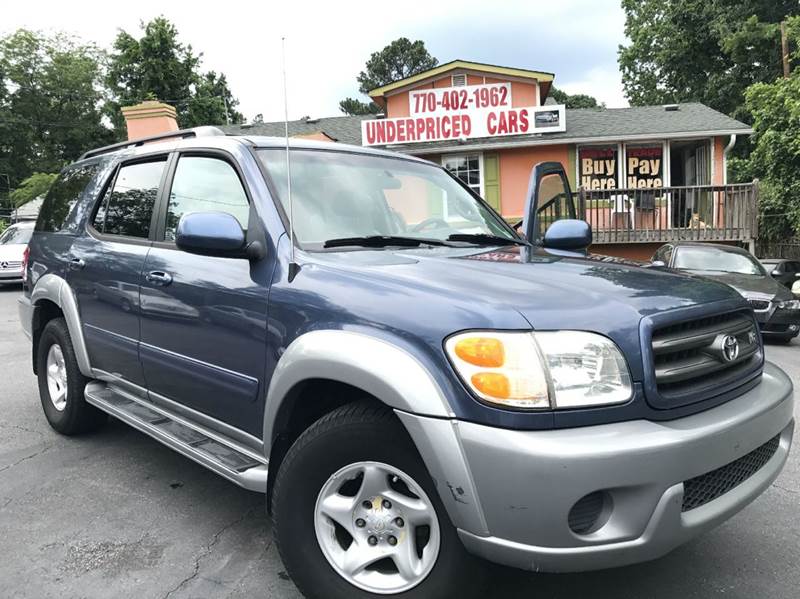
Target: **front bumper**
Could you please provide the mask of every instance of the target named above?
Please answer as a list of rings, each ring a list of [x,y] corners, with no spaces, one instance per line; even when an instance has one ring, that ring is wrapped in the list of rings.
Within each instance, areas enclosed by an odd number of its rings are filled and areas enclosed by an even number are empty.
[[[535,571],[580,571],[618,566],[657,558],[735,514],[767,488],[778,475],[787,458],[794,429],[792,383],[782,370],[767,362],[761,383],[740,397],[704,412],[669,422],[633,421],[580,428],[543,431],[513,431],[464,422],[428,419],[404,414],[400,415],[425,460],[466,549],[491,561]],[[778,449],[760,469],[728,492],[693,510],[681,511],[685,481],[734,462],[778,435]],[[610,498],[603,525],[588,534],[575,534],[568,524],[568,513],[578,499],[600,490]]]
[[[789,310],[782,308],[778,308],[776,303],[772,302],[769,310],[759,311],[754,311],[754,314],[763,334],[796,335],[800,332],[800,310]]]
[[[20,268],[15,269],[7,268],[5,269],[0,269],[0,283],[7,282],[18,281],[22,281],[22,269]]]

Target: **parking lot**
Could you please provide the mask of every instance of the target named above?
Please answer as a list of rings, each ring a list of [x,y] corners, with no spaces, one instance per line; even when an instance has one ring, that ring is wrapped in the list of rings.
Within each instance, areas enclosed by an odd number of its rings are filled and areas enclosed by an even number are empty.
[[[239,488],[116,420],[99,433],[79,438],[63,438],[50,429],[41,412],[35,378],[30,368],[30,346],[19,325],[16,304],[19,286],[0,287],[0,554],[0,597],[260,597],[295,598],[300,596],[284,571],[264,511],[263,496]],[[587,598],[736,597],[795,598],[800,587],[800,517],[800,459],[795,451],[782,475],[762,497],[729,522],[656,562],[620,569],[574,575],[539,575],[493,567],[489,597]],[[787,345],[768,345],[766,357],[787,370],[794,381],[800,380],[800,341]]]

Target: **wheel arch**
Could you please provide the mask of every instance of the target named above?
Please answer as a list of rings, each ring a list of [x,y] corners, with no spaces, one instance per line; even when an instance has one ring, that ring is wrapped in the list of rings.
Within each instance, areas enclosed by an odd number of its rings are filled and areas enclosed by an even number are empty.
[[[66,280],[57,275],[48,273],[37,280],[31,295],[31,301],[34,311],[31,331],[34,371],[36,371],[36,353],[38,349],[38,342],[42,331],[49,320],[60,317],[64,318],[68,329],[80,371],[84,376],[91,377],[92,373],[89,357],[83,334],[77,301],[73,292]]]

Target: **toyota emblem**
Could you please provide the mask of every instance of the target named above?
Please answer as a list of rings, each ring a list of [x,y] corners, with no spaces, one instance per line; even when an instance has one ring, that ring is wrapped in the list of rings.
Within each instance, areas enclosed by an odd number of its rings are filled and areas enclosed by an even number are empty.
[[[739,341],[735,336],[727,335],[722,339],[722,353],[724,358],[728,363],[733,361],[739,356]]]

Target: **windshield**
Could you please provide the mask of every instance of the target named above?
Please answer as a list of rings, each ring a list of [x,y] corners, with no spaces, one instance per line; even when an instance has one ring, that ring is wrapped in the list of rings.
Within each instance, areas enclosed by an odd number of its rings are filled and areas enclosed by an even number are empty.
[[[338,239],[379,236],[448,241],[451,236],[467,234],[491,236],[518,243],[519,239],[510,227],[482,204],[442,169],[435,166],[406,160],[331,151],[291,150],[292,189],[295,237],[301,246],[310,249],[322,249],[326,242]],[[277,189],[281,203],[288,215],[286,164],[285,149],[270,149],[257,152]]]
[[[736,253],[710,247],[681,247],[676,250],[674,268],[686,270],[730,273],[752,275],[766,275],[765,271],[755,258],[745,254]]]
[[[27,245],[31,238],[33,229],[28,227],[17,227],[14,226],[10,227],[0,235],[0,245],[9,245],[16,244]]]

